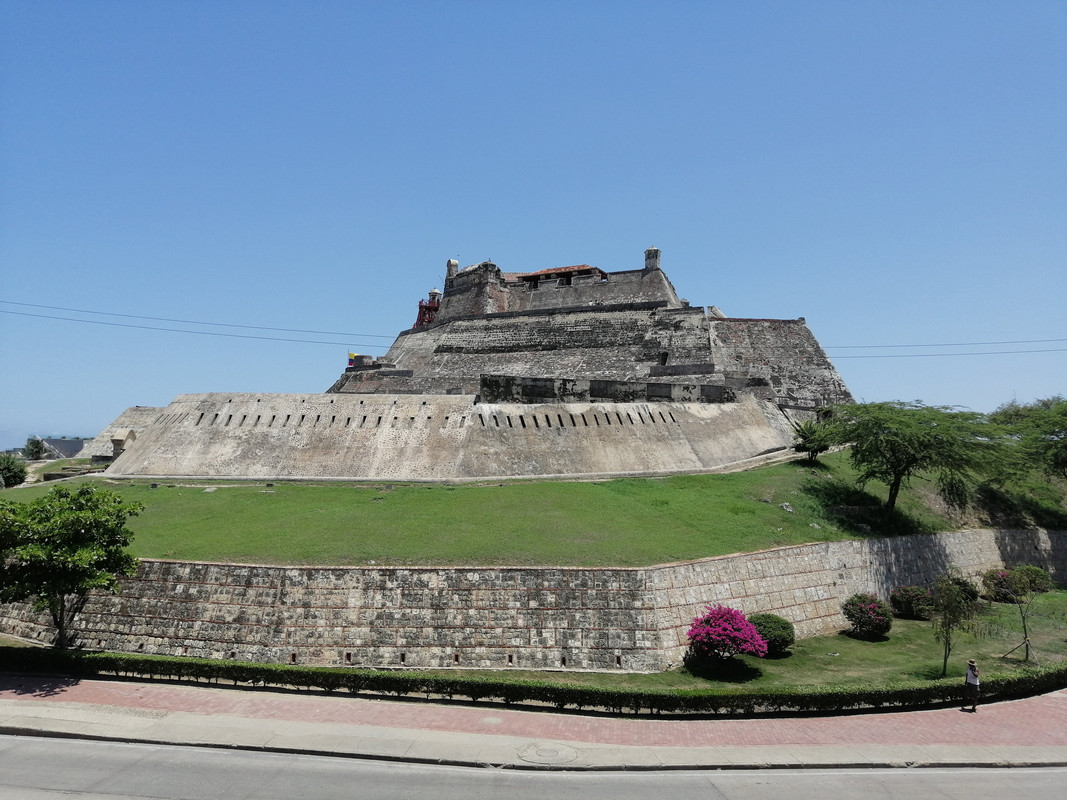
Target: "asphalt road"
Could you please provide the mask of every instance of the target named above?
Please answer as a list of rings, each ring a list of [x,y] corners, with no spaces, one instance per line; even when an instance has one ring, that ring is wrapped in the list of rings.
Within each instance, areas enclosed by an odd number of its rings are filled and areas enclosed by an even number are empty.
[[[0,736],[0,797],[9,800],[76,797],[80,800],[116,800],[120,798],[160,798],[168,800],[257,800],[264,798],[395,800],[406,798],[544,800],[548,798],[580,798],[584,800],[647,800],[654,796],[699,797],[709,800],[747,800],[764,797],[787,797],[791,800],[882,798],[908,800],[918,797],[936,797],[951,800],[1001,800],[1009,796],[1023,796],[1030,800],[1061,800],[1067,780],[1067,768],[894,769],[576,772],[495,770],[369,761],[357,759],[33,737]]]

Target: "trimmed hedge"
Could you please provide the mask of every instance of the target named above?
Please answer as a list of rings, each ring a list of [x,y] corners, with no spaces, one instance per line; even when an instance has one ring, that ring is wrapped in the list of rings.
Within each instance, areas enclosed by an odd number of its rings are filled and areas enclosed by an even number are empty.
[[[238,684],[359,693],[379,693],[548,706],[560,709],[600,709],[618,713],[749,715],[791,713],[837,713],[854,710],[918,708],[961,701],[963,679],[917,680],[874,687],[869,685],[732,689],[633,691],[522,681],[494,675],[480,677],[439,675],[346,668],[321,668],[116,653],[65,652],[42,648],[0,647],[0,662],[6,672],[59,674],[77,677],[114,676],[142,679],[229,681]],[[982,678],[982,701],[1012,699],[1067,688],[1067,662]]]

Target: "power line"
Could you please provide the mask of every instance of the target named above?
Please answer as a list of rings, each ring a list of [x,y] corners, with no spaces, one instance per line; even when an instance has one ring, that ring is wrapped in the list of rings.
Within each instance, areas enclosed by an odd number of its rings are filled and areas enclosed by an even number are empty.
[[[827,346],[823,349],[849,349],[880,348],[884,349],[926,347],[954,347],[977,346],[990,346],[1016,344],[1066,342],[1067,338],[1058,338],[1056,339],[1020,340],[985,342],[951,343],[921,344],[893,345],[857,345]]]
[[[391,336],[355,333],[295,329],[213,322],[209,322],[147,316],[61,307],[5,300],[0,300],[0,303],[58,311],[63,311],[125,318],[178,323],[247,329],[336,336],[391,339],[396,338]],[[59,319],[68,319],[59,317],[49,317]],[[88,320],[71,320],[75,321],[90,321]],[[30,314],[24,314],[28,316],[35,316]]]
[[[359,342],[341,342],[194,330],[85,319],[0,309],[0,313],[5,314],[107,326],[221,337],[308,344],[327,345],[336,347],[351,346],[382,348],[383,344]],[[350,336],[364,338],[395,339],[391,336],[309,330],[195,321],[108,312],[102,312],[1,300],[0,303],[29,307],[126,318],[258,330],[313,334],[346,337]],[[838,355],[833,359],[878,358],[910,358],[1049,353],[1054,352],[1066,352],[1067,348],[987,351],[950,353],[918,353]],[[879,349],[945,347],[990,346],[1063,342],[1067,340],[1063,338],[985,342],[897,345],[852,345],[828,346],[823,349]]]
[[[196,335],[297,343],[307,344],[328,345],[335,347],[360,346],[382,348],[384,345],[356,342],[340,342],[261,336],[246,334],[227,333],[214,331],[201,331],[113,322],[98,320],[89,320],[0,309],[0,313],[14,315],[75,322],[107,326],[182,333]]]
[[[1067,352],[1067,348],[1054,348],[1052,349],[1013,350],[974,352],[944,353],[885,354],[848,355],[834,356],[834,360],[850,358],[912,358],[935,357],[947,357],[1014,354],[1048,353],[1053,352]]]

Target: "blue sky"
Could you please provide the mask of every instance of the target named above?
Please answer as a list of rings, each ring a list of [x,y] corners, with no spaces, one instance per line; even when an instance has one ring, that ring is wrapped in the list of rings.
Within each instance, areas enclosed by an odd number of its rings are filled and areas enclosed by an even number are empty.
[[[6,2],[0,4],[0,410],[0,448],[23,444],[27,435],[94,435],[129,405],[165,405],[178,394],[210,391],[323,392],[344,369],[348,350],[378,355],[414,320],[417,301],[442,281],[447,258],[465,265],[491,259],[508,272],[587,262],[608,270],[638,268],[649,245],[662,249],[664,267],[682,297],[738,317],[804,317],[859,400],[904,399],[990,410],[1002,403],[1067,393],[1067,4],[1060,2],[327,2]]]

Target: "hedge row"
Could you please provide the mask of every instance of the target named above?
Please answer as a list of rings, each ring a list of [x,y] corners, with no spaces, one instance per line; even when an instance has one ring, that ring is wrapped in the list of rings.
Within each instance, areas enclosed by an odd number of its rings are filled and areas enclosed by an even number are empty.
[[[917,680],[881,686],[838,686],[639,691],[567,685],[511,679],[504,676],[450,676],[345,668],[321,668],[116,653],[64,652],[40,648],[0,647],[0,669],[7,672],[60,674],[75,677],[111,676],[188,681],[230,681],[241,684],[303,689],[431,697],[520,704],[546,705],[557,708],[595,709],[618,713],[748,715],[806,712],[826,713],[870,709],[905,709],[960,702],[963,681],[957,678],[929,681]],[[1067,687],[1067,662],[982,678],[982,700],[1001,700],[1030,696]]]

